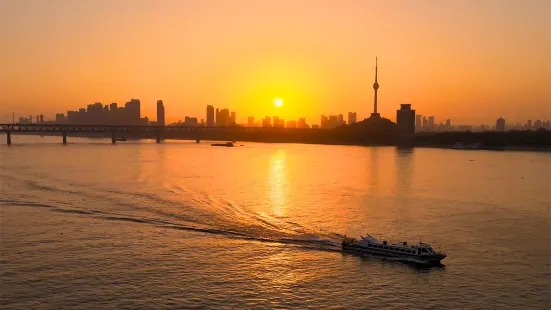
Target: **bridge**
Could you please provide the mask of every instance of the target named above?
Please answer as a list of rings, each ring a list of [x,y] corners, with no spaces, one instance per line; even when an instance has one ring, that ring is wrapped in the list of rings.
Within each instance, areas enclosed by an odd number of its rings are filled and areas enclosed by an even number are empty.
[[[165,138],[175,137],[199,140],[209,138],[209,140],[244,140],[252,135],[256,135],[266,133],[278,134],[290,132],[310,132],[316,130],[308,129],[268,128],[256,127],[208,127],[186,126],[145,126],[123,125],[84,125],[62,124],[19,124],[0,124],[0,132],[6,133],[8,146],[12,144],[11,137],[11,133],[58,133],[62,135],[62,143],[67,144],[67,134],[111,134],[112,143],[116,143],[118,139],[125,137],[132,136],[143,138],[155,138],[158,144]]]
[[[81,125],[59,124],[0,124],[0,132],[6,133],[8,146],[11,144],[11,133],[58,133],[62,134],[63,144],[67,144],[67,135],[71,133],[111,133],[112,143],[117,143],[117,137],[123,137],[129,135],[154,136],[159,144],[165,134],[177,132],[194,133],[199,137],[199,133],[205,128],[200,127],[182,126],[143,126],[121,125]]]

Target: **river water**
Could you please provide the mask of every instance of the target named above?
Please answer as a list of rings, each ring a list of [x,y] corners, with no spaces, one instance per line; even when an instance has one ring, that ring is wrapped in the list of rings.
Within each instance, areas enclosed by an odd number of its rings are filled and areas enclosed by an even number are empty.
[[[551,157],[550,153],[469,151],[420,148],[403,150],[392,147],[371,147],[248,143],[231,149],[186,141],[129,141],[111,145],[110,139],[69,138],[69,145],[61,145],[61,137],[14,136],[12,146],[0,145],[0,260],[0,293],[2,309],[198,308],[229,309],[323,308],[342,309],[547,309],[551,302],[550,219]],[[368,232],[380,239],[415,242],[420,238],[447,253],[443,267],[419,268],[390,260],[346,254],[338,246],[343,235],[357,236]]]

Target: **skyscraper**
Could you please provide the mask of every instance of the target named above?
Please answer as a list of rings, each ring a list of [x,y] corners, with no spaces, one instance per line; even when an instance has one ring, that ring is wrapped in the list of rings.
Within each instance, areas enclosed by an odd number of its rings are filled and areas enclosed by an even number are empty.
[[[411,104],[401,104],[401,109],[397,111],[397,127],[398,131],[401,135],[406,136],[413,135],[415,131],[415,110],[411,110]]]
[[[207,105],[206,111],[207,115],[207,127],[214,127],[215,125],[214,111],[214,107],[211,105]]]
[[[231,112],[230,120],[230,124],[232,125],[236,125],[236,112]]]
[[[250,127],[255,127],[254,117],[249,116],[248,119],[247,126]]]
[[[305,118],[299,118],[298,122],[297,123],[297,128],[309,128],[309,127],[306,123]]]
[[[435,127],[435,120],[434,116],[429,116],[428,121],[428,125],[429,131],[433,131]]]
[[[415,124],[416,130],[417,132],[421,132],[422,131],[423,123],[423,116],[421,115],[416,115],[416,126]]]
[[[380,115],[377,111],[377,94],[379,86],[378,81],[378,72],[377,56],[376,58],[375,79],[375,81],[373,85],[374,91],[374,111],[371,115],[371,117],[380,117]]]
[[[423,116],[422,123],[423,131],[427,131],[429,130],[428,121],[426,116]]]
[[[262,121],[262,127],[267,128],[267,127],[271,127],[271,118],[268,116],[266,116]]]
[[[230,123],[230,113],[228,109],[224,109],[218,110],[217,108],[216,119],[216,126],[219,127],[225,127],[229,125]]]
[[[139,125],[140,123],[141,116],[140,111],[140,100],[138,99],[131,99],[131,101],[126,103],[125,106],[125,124],[132,125]]]
[[[505,119],[501,117],[497,119],[496,124],[496,131],[500,132],[504,132],[505,130]]]
[[[336,126],[340,126],[345,124],[343,114],[339,114],[338,117],[338,125]]]
[[[157,100],[157,125],[161,126],[165,126],[165,108],[162,100]]]
[[[355,112],[348,112],[348,123],[349,125],[357,122],[357,113]]]
[[[327,126],[328,119],[325,115],[321,115],[320,126],[322,128],[326,128]]]
[[[296,128],[297,122],[293,120],[290,120],[286,122],[286,128]]]

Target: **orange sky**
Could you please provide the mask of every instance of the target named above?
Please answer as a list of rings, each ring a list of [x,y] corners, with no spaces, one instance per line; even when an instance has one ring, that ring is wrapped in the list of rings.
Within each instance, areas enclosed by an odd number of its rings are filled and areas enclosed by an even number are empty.
[[[532,119],[551,119],[551,0],[376,1],[358,0],[105,0],[1,0],[0,7],[0,121],[11,121],[12,111],[16,116],[42,113],[49,117],[57,112],[77,109],[95,101],[122,104],[132,98],[142,99],[142,114],[156,120],[155,101],[161,98],[165,103],[168,121],[183,119],[186,115],[204,118],[206,104],[237,111],[237,121],[244,124],[247,116],[261,117],[278,115],[286,119],[306,117],[308,123],[319,123],[320,114],[335,114],[356,111],[360,120],[372,113],[374,57],[379,56],[379,113],[393,120],[400,103],[411,103],[419,114],[436,116],[437,123],[449,117],[455,123],[494,123],[497,117],[503,116],[509,121]],[[285,101],[283,108],[274,108],[273,99],[279,97]]]

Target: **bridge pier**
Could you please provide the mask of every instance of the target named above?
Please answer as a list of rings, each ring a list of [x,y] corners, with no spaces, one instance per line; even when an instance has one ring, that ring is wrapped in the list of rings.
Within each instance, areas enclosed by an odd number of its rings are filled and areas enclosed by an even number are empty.
[[[67,144],[67,131],[64,130],[63,133],[63,144]]]
[[[157,132],[156,137],[156,143],[160,143],[161,141],[161,133],[159,132]]]
[[[112,131],[112,144],[116,144],[116,136],[115,131]]]
[[[11,132],[9,131],[5,132],[7,133],[7,145],[11,145]]]

